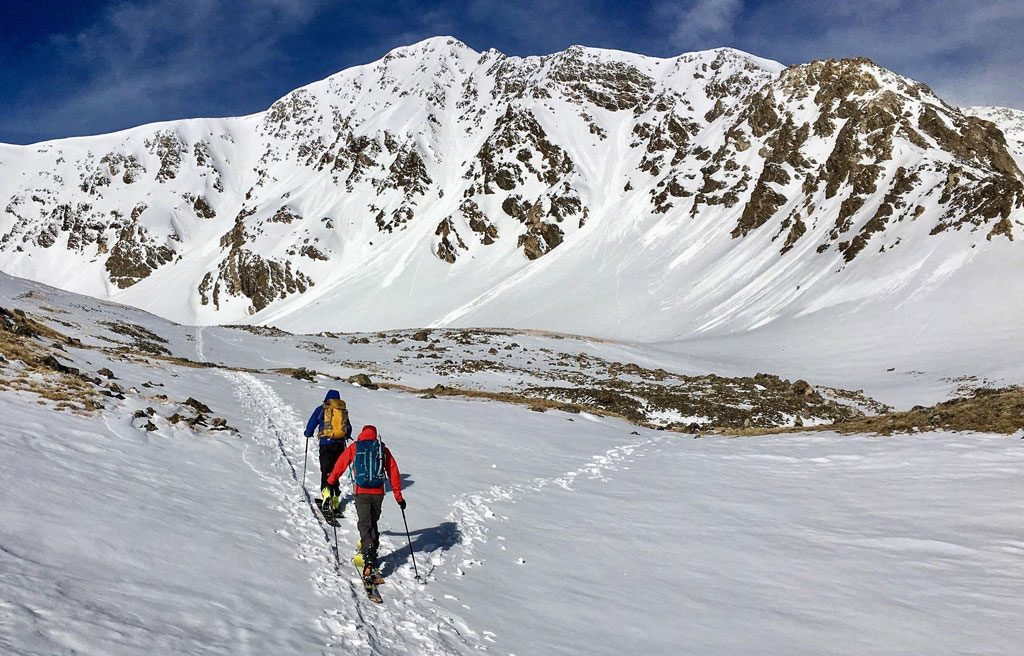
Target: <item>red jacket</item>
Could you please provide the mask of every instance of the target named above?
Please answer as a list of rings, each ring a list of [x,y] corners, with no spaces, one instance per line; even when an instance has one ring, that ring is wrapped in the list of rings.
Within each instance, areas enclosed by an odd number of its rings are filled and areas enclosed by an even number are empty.
[[[327,482],[332,485],[336,484],[342,475],[353,462],[356,451],[356,442],[352,442],[339,457],[327,478]],[[384,447],[384,460],[392,490],[397,502],[403,502],[401,491],[401,476],[396,462],[389,449]],[[363,427],[356,441],[362,441],[377,440],[377,429],[371,424]],[[374,494],[383,495],[385,491],[383,485],[378,488],[363,487],[354,484],[354,494]]]

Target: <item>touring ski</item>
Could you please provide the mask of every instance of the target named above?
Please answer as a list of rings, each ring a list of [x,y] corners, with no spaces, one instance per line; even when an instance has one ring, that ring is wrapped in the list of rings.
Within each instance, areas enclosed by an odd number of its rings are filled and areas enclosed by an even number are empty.
[[[322,499],[315,497],[314,501],[319,517],[323,519],[327,524],[335,527],[339,526],[337,521],[337,517],[344,516],[340,514],[336,515],[329,511],[324,511],[322,504]]]
[[[364,561],[361,553],[357,552],[352,560],[361,579],[368,597],[372,601],[376,603],[382,603],[382,599],[377,586],[385,581],[380,575],[379,571],[374,568],[370,576],[364,575]]]
[[[362,573],[364,566],[363,556],[361,552],[357,552],[353,557],[352,560],[358,572]],[[378,568],[374,568],[372,572],[372,577],[374,585],[380,585],[386,583]]]
[[[383,600],[378,590],[377,585],[373,580],[372,577],[368,578],[363,577],[363,585],[369,599],[375,603],[382,603]]]

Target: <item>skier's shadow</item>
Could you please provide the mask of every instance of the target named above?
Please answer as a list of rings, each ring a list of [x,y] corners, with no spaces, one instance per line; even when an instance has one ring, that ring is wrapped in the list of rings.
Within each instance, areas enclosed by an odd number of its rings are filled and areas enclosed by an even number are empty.
[[[457,523],[450,522],[442,522],[438,526],[410,531],[412,549],[415,553],[425,555],[437,551],[447,551],[460,542],[460,532]],[[410,556],[408,542],[380,559],[379,563],[382,569],[392,572],[409,562]],[[385,531],[381,534],[400,538],[406,538],[404,532]],[[422,566],[426,569],[429,559],[417,561]],[[424,570],[424,574],[429,573],[429,568]]]
[[[408,489],[412,487],[415,483],[409,474],[401,473],[401,485],[403,491]],[[390,492],[391,487],[389,482],[386,482],[386,489]]]

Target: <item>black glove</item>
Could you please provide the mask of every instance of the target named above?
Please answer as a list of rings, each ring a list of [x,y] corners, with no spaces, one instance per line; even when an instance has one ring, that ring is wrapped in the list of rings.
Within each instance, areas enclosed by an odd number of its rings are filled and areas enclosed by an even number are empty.
[[[398,504],[403,511],[406,509],[407,503],[404,499],[400,501],[399,500]]]

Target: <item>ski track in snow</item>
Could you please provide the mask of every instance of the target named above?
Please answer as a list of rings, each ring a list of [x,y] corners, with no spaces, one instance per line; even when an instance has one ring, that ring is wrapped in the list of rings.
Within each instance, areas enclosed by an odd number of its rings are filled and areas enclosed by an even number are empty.
[[[581,467],[554,477],[538,477],[527,483],[493,486],[483,491],[467,493],[457,497],[451,502],[452,512],[446,517],[459,525],[463,560],[455,573],[463,575],[466,569],[482,564],[473,557],[477,546],[487,543],[489,530],[487,524],[494,521],[508,519],[495,513],[491,506],[498,503],[514,504],[526,496],[554,487],[572,491],[578,479],[605,481],[610,480],[606,474],[612,472],[646,454],[648,448],[654,446],[663,438],[655,437],[613,447],[602,454],[595,455]],[[436,552],[430,565],[437,568],[443,564]]]
[[[333,531],[315,516],[309,491],[300,492],[301,465],[295,427],[302,423],[292,408],[279,397],[270,386],[248,373],[222,372],[235,386],[237,397],[256,422],[251,442],[274,467],[268,471],[245,452],[242,457],[278,499],[278,509],[285,518],[285,527],[275,530],[279,535],[296,543],[298,559],[310,564],[314,586],[323,597],[340,600],[340,607],[325,606],[318,623],[329,636],[325,654],[340,650],[354,654],[404,653],[419,654],[451,654],[488,650],[486,642],[495,642],[493,634],[477,632],[446,610],[432,604],[434,598],[415,581],[411,562],[390,573],[382,590],[385,600],[379,607],[368,600],[349,560],[349,550],[341,547],[337,565]],[[514,504],[527,496],[552,488],[573,490],[578,480],[608,481],[608,474],[642,456],[663,438],[653,437],[614,447],[596,455],[576,469],[551,477],[539,477],[524,483],[492,486],[486,490],[462,494],[452,500],[448,519],[458,524],[460,535],[459,549],[451,552],[434,551],[422,565],[427,579],[447,566],[459,576],[483,563],[473,557],[478,547],[489,542],[489,523],[506,520],[490,507],[501,503]],[[338,545],[354,545],[358,537],[352,505],[338,529]],[[381,535],[381,553],[387,553],[403,547],[388,536]]]
[[[330,637],[323,653],[367,654],[456,654],[486,648],[480,642],[481,638],[460,619],[431,604],[433,597],[414,581],[412,567],[408,565],[390,573],[382,590],[384,602],[381,606],[369,601],[351,564],[349,551],[333,544],[333,531],[316,517],[309,491],[300,491],[300,468],[297,451],[302,439],[294,427],[303,425],[292,409],[266,384],[248,373],[222,372],[234,385],[239,401],[255,420],[251,445],[271,461],[274,469],[267,471],[244,453],[243,458],[277,498],[285,526],[275,530],[279,535],[296,543],[298,559],[309,564],[316,589],[326,599],[319,625]],[[354,545],[358,536],[350,503],[349,511],[337,531],[339,544]],[[381,535],[381,552],[386,553],[401,546]],[[294,443],[295,454],[287,445]]]

